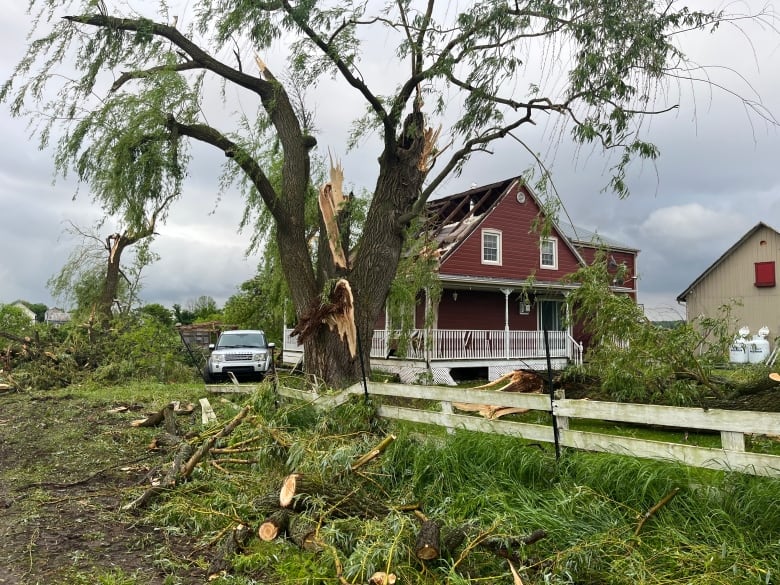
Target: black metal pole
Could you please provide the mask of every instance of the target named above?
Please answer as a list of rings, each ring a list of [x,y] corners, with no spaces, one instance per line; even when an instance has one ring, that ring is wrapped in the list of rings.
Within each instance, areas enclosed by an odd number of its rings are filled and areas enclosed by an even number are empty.
[[[356,326],[356,339],[357,343],[360,362],[362,378],[364,390],[364,401],[368,403],[368,391],[365,368],[364,360],[362,350],[361,336],[360,335],[359,327]]]
[[[551,363],[551,358],[549,344],[549,332],[546,326],[543,330],[547,365],[548,379],[548,387],[550,396],[550,400],[554,438],[555,451],[556,455],[556,460],[560,460],[560,453],[559,434],[556,416],[553,409],[554,396],[553,381],[553,377]]]
[[[183,335],[180,328],[177,326],[177,332],[179,333],[181,341],[182,341],[190,357],[193,364],[201,377],[205,381],[204,375],[200,365],[195,358],[187,341]]]

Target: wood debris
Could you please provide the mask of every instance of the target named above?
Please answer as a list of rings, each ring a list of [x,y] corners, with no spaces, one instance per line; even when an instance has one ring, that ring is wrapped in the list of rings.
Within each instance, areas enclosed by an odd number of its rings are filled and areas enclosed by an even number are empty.
[[[489,389],[504,392],[531,393],[541,393],[544,388],[544,380],[538,373],[522,370],[514,370],[486,384],[474,387],[474,389]],[[470,412],[477,412],[489,420],[494,420],[507,415],[528,412],[528,408],[508,407],[501,407],[484,404],[476,404],[456,402],[452,404],[459,410]]]

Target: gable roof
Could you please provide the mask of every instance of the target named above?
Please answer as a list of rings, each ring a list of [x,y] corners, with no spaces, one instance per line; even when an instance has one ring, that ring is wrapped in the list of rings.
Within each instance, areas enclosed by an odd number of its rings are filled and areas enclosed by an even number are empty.
[[[751,237],[757,232],[762,229],[768,229],[774,232],[780,236],[779,232],[763,222],[759,222],[745,233],[742,237],[717,259],[680,294],[675,298],[679,302],[685,302],[688,295],[706,278],[714,271],[730,256],[737,250]]]
[[[515,185],[531,198],[541,211],[542,206],[537,198],[524,181],[521,175],[479,187],[475,187],[463,192],[429,201],[426,207],[426,227],[429,236],[437,245],[442,263],[450,255],[473,233],[496,206],[510,193]],[[554,221],[553,228],[580,264],[585,265],[585,261],[566,233]]]

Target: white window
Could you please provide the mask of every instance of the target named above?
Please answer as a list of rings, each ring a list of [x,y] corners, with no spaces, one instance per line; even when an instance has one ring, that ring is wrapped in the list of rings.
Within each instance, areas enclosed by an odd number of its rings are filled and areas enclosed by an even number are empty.
[[[483,230],[482,235],[482,263],[500,265],[502,262],[501,232],[496,230]]]
[[[541,268],[558,269],[558,254],[557,256],[558,243],[557,238],[546,238],[541,241],[540,250],[540,264]]]

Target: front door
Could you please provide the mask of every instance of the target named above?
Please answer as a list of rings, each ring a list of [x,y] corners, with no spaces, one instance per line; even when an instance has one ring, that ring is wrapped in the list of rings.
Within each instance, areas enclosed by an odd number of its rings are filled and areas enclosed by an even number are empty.
[[[565,331],[564,307],[564,303],[560,301],[550,300],[541,300],[539,303],[539,330],[558,331]]]

